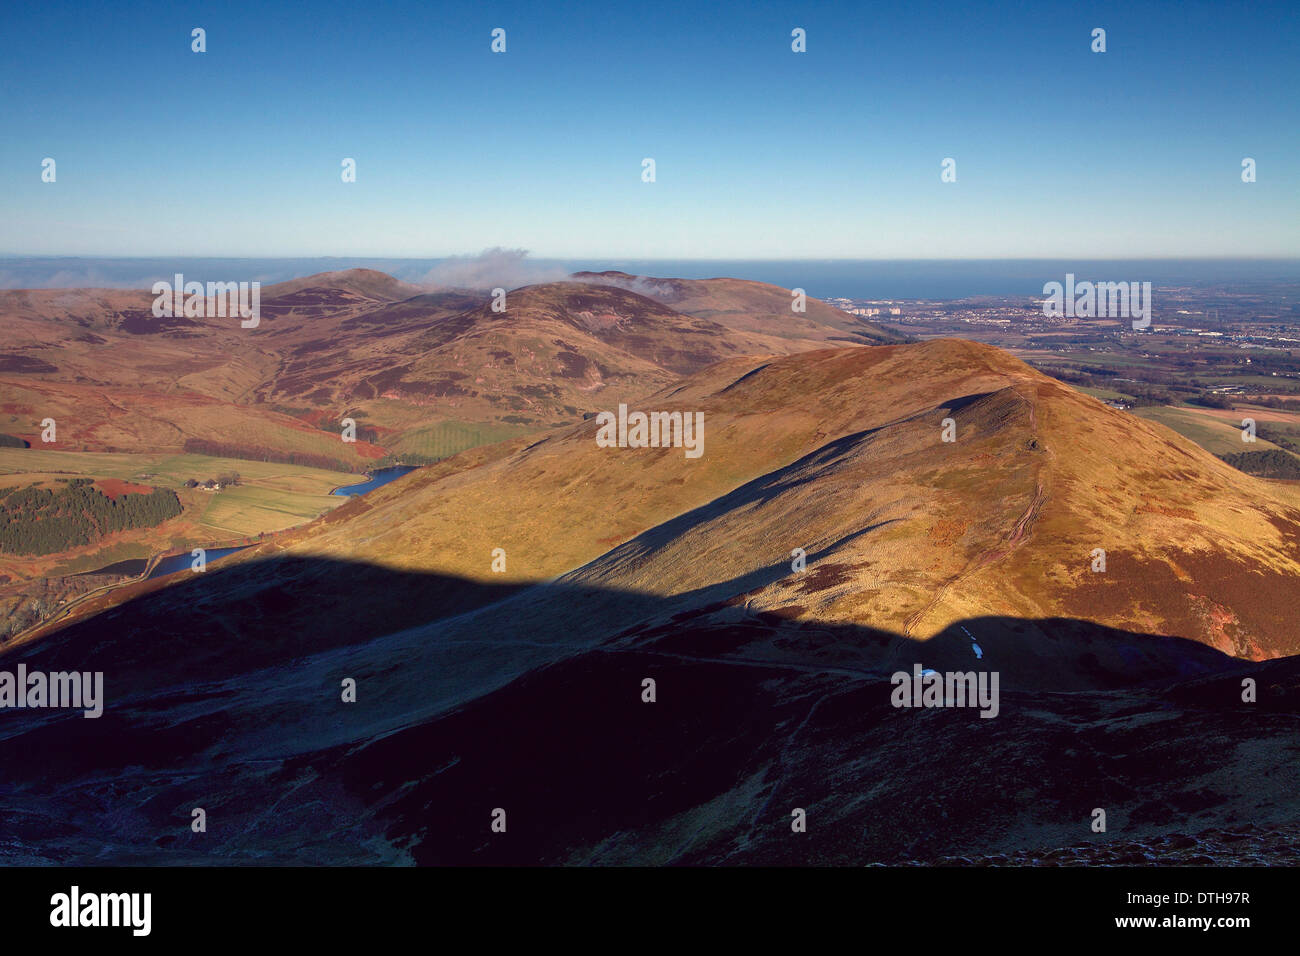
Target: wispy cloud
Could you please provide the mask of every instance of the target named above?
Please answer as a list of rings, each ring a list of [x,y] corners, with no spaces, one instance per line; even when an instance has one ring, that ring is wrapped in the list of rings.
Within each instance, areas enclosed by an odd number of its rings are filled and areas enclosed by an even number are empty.
[[[431,289],[444,289],[489,290],[495,288],[515,289],[521,286],[567,279],[568,271],[558,263],[528,261],[528,250],[494,247],[476,255],[448,258],[432,268],[426,275],[417,280],[416,284]]]
[[[653,298],[670,299],[676,291],[678,286],[677,280],[620,274],[597,274],[583,275],[581,281],[593,284],[613,286]]]

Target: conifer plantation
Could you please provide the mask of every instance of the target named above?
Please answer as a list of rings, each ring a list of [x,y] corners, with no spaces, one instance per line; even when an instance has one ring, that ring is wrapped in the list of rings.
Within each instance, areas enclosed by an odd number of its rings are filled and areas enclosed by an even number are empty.
[[[115,532],[153,526],[179,515],[182,509],[176,494],[169,489],[155,489],[148,493],[123,494],[115,500],[94,487],[90,479],[74,478],[55,490],[35,485],[0,489],[0,552],[28,555],[43,555],[89,544]]]

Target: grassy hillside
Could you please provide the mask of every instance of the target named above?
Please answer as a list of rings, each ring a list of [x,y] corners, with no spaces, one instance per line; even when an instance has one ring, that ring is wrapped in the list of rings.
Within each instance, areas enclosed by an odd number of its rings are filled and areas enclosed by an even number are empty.
[[[772,614],[800,621],[875,627],[912,641],[933,640],[964,619],[1017,620],[1017,629],[970,636],[1041,681],[1093,666],[1055,660],[1053,630],[1034,621],[1074,617],[1125,630],[1185,637],[1237,656],[1260,658],[1300,650],[1291,622],[1300,607],[1300,497],[1294,487],[1247,477],[1165,427],[1103,405],[990,347],[953,339],[915,345],[818,351],[756,363],[743,358],[715,365],[646,400],[645,407],[705,413],[705,453],[694,461],[677,449],[599,449],[593,421],[551,434],[480,448],[412,474],[238,560],[274,555],[335,559],[403,572],[437,573],[482,582],[537,582],[563,574],[567,583],[620,595],[628,626],[666,624],[674,614]],[[577,635],[596,608],[573,602],[528,610],[531,630]],[[500,620],[485,610],[470,630],[509,629],[521,610],[502,607]],[[900,645],[863,651],[871,661],[901,653]],[[790,569],[794,548],[807,552],[807,571]],[[496,547],[508,554],[505,574],[491,570]],[[1096,649],[1097,660],[1120,666],[1115,650]],[[955,422],[957,441],[942,441],[945,418]],[[1106,571],[1093,571],[1097,548],[1106,551]],[[1267,603],[1252,598],[1262,586],[1275,597]]]
[[[1214,455],[1225,455],[1248,451],[1277,450],[1277,445],[1258,437],[1254,443],[1245,443],[1242,439],[1241,419],[1252,414],[1251,410],[1242,410],[1230,419],[1210,409],[1203,409],[1191,406],[1158,406],[1133,409],[1133,413],[1147,420],[1157,422],[1192,440]]]
[[[500,425],[453,421],[447,421],[412,429],[393,443],[392,450],[397,455],[416,455],[425,460],[436,460],[450,457],[465,450],[506,440],[535,431],[533,426],[504,424]]]

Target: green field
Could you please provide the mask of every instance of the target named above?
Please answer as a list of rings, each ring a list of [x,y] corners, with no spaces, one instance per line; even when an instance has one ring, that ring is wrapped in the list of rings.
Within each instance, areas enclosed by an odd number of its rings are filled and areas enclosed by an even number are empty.
[[[1081,350],[1079,351],[1068,351],[1052,352],[1048,362],[1046,357],[1042,357],[1048,364],[1065,362],[1085,366],[1108,368],[1149,367],[1151,360],[1139,355],[1132,355],[1119,352],[1108,352]],[[1041,358],[1035,354],[1034,359]]]
[[[447,458],[465,450],[510,439],[538,429],[534,426],[499,425],[455,422],[451,421],[415,429],[406,433],[391,446],[394,453],[419,455],[429,459]]]
[[[1158,406],[1134,409],[1133,414],[1164,425],[1193,441],[1213,454],[1221,455],[1247,451],[1264,451],[1278,448],[1276,444],[1260,439],[1251,445],[1242,441],[1240,426],[1199,412],[1189,407]],[[1243,412],[1241,417],[1248,417],[1249,412]]]
[[[139,454],[50,451],[36,448],[20,449],[1,447],[0,452],[0,482],[7,475],[53,475],[124,479],[161,487],[181,488],[187,479],[205,480],[226,472],[237,472],[244,482],[297,494],[326,495],[334,488],[361,480],[357,475],[302,466],[185,454]]]
[[[109,547],[99,548],[60,563],[51,570],[49,577],[75,574],[91,571],[128,559],[148,559],[158,549],[142,542],[124,542]]]
[[[347,498],[336,496],[294,493],[259,484],[237,486],[210,494],[211,500],[199,519],[205,525],[218,531],[250,536],[304,523],[345,502]]]
[[[1083,386],[1071,384],[1072,388],[1096,398],[1106,400],[1117,400],[1124,399],[1132,401],[1131,396],[1125,394],[1111,389]]]
[[[194,455],[63,452],[34,449],[0,448],[0,486],[28,483],[57,476],[116,478],[182,491],[188,478],[202,481],[231,471],[239,474],[241,484],[214,492],[188,492],[186,517],[211,531],[213,541],[233,536],[246,537],[303,524],[345,502],[345,498],[329,495],[334,488],[361,480],[358,475],[286,464],[259,462]],[[123,544],[74,560],[68,567],[73,570],[87,570],[122,559],[148,556],[151,549],[142,544]],[[200,502],[197,511],[192,504],[195,494]]]

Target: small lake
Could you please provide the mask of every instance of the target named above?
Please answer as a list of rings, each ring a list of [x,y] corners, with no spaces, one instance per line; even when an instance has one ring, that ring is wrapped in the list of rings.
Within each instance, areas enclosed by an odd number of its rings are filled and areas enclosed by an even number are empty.
[[[355,496],[362,495],[381,487],[412,471],[416,470],[416,466],[393,466],[379,469],[369,474],[368,480],[362,483],[336,488],[331,494],[341,496]]]
[[[149,574],[148,579],[156,578],[179,571],[191,569],[194,559],[190,551],[162,558]],[[206,566],[221,558],[240,551],[249,546],[206,549],[205,556]]]

